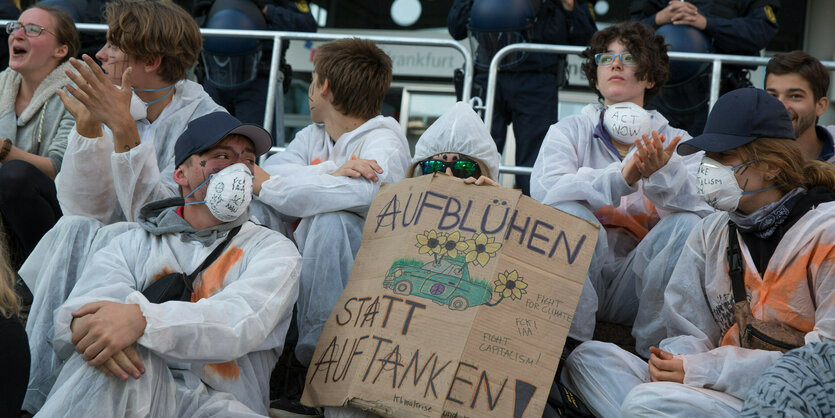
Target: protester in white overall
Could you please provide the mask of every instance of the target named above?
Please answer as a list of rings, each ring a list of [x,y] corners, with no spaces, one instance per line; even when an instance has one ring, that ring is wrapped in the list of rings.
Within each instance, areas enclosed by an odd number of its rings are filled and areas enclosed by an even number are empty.
[[[264,416],[267,412],[270,373],[281,351],[297,294],[301,259],[292,242],[280,234],[250,221],[251,181],[255,158],[270,149],[270,134],[255,125],[244,125],[226,112],[217,112],[195,120],[176,143],[177,170],[172,174],[185,197],[163,199],[146,205],[139,214],[140,227],[114,238],[106,247],[93,255],[67,301],[55,313],[54,347],[60,358],[68,358],[39,416]],[[170,273],[193,273],[217,246],[224,245],[221,254],[196,277],[186,300],[150,301],[143,292]]]
[[[416,144],[412,164],[407,172],[409,178],[440,171],[448,175],[464,178],[466,183],[481,185],[497,185],[500,159],[495,143],[481,120],[468,103],[459,102],[438,118],[420,137]],[[454,163],[463,160],[477,163],[473,167],[466,163]],[[439,164],[438,161],[451,164]]]
[[[286,216],[301,218],[293,234],[303,259],[297,317],[299,338],[294,355],[304,366],[309,364],[324,324],[348,281],[355,256],[359,248],[366,213],[381,183],[393,183],[403,178],[409,162],[409,148],[401,127],[395,119],[379,115],[382,102],[391,80],[391,59],[372,42],[353,38],[329,42],[319,47],[314,60],[314,71],[309,93],[312,124],[298,133],[286,150],[271,157],[263,165],[263,171],[256,171],[255,191],[261,201]]]
[[[701,220],[688,238],[666,290],[663,310],[658,314],[667,324],[667,335],[658,348],[653,347],[649,363],[613,345],[594,341],[583,343],[569,356],[562,379],[600,416],[736,416],[753,385],[765,370],[783,354],[756,344],[765,340],[788,347],[835,339],[835,201],[835,166],[818,161],[803,161],[788,114],[781,103],[760,89],[746,88],[730,92],[719,99],[711,111],[703,134],[677,147],[682,154],[706,151],[698,177],[700,194],[719,211]],[[737,322],[744,302],[746,312],[769,326],[759,324],[756,332],[746,325],[742,336]],[[733,292],[731,258],[740,267],[738,292]],[[784,326],[792,332],[774,333],[777,326]],[[730,243],[738,243],[739,251],[730,251]],[[737,232],[731,235],[729,221],[733,221]]]
[[[42,359],[41,365],[34,361],[25,406],[31,410],[37,410],[51,387],[54,376],[42,376],[38,369],[53,351],[46,337],[51,334],[53,310],[65,300],[74,285],[87,257],[120,233],[137,226],[133,223],[112,223],[125,220],[133,221],[139,208],[149,201],[178,195],[177,187],[171,178],[174,170],[174,142],[190,121],[207,113],[224,110],[211,100],[199,84],[186,80],[187,71],[196,61],[202,42],[197,25],[187,12],[173,3],[113,1],[107,4],[104,16],[109,25],[108,42],[96,55],[104,67],[100,68],[88,57],[85,63],[72,59],[71,63],[79,74],[70,77],[78,88],[67,87],[73,96],[59,93],[66,107],[77,121],[70,133],[61,172],[56,180],[57,194],[64,215],[37,245],[19,273],[35,295],[27,326],[33,357]]]
[[[570,337],[583,341],[592,338],[596,320],[631,325],[638,353],[648,357],[650,345],[656,344],[665,336],[663,319],[658,316],[663,300],[663,293],[686,237],[699,218],[713,211],[697,196],[695,182],[700,156],[682,157],[674,154],[674,147],[681,138],[690,138],[686,132],[669,126],[666,119],[655,111],[645,111],[642,107],[660,88],[668,77],[668,59],[663,40],[640,23],[630,23],[607,28],[596,33],[584,55],[587,61],[583,66],[591,87],[602,97],[603,105],[586,105],[580,115],[565,118],[549,129],[533,169],[531,180],[531,196],[543,203],[602,226],[588,274],[569,333]]]

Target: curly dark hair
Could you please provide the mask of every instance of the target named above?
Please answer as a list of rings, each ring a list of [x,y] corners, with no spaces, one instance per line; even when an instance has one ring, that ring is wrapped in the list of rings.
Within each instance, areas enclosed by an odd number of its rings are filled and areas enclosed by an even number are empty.
[[[597,94],[601,101],[604,99],[601,93],[596,87],[598,81],[597,76],[597,67],[594,57],[596,53],[607,52],[608,45],[619,40],[638,61],[636,76],[639,80],[652,82],[653,86],[645,90],[644,101],[644,106],[658,93],[669,77],[669,59],[664,38],[659,35],[655,35],[650,27],[640,22],[632,22],[611,26],[595,33],[590,42],[590,46],[580,55],[586,59],[581,67],[587,78],[590,86]]]

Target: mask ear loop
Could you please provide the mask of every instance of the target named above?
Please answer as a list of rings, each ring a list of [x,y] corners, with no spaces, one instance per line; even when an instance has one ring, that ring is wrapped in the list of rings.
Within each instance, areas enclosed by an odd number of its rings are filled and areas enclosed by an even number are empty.
[[[189,193],[185,196],[184,200],[186,200],[194,193],[213,178],[213,174],[210,174],[208,178]],[[189,205],[205,203],[205,199],[201,201],[193,202],[189,202],[185,203],[185,205]]]
[[[752,191],[742,191],[741,194],[744,195],[749,195],[758,193],[778,188],[780,186],[776,185],[774,186],[768,187]],[[752,161],[745,162],[736,166],[735,166],[730,169],[734,172],[741,167],[749,165],[755,162],[754,160],[750,160]]]

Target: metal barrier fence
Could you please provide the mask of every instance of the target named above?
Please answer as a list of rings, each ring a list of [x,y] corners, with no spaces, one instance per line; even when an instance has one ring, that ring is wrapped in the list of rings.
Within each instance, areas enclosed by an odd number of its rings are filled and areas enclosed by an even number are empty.
[[[458,42],[451,39],[433,39],[410,37],[353,35],[349,34],[314,33],[302,32],[245,30],[217,29],[200,28],[202,36],[217,37],[273,39],[273,51],[281,51],[280,45],[283,40],[326,41],[351,37],[357,37],[373,41],[378,44],[445,47],[458,50],[464,58],[464,81],[462,95],[462,100],[468,101],[471,95],[473,72],[473,66],[472,57],[468,49]],[[276,90],[279,84],[279,53],[272,53],[269,78],[264,121],[264,127],[270,132],[273,124],[277,98]],[[76,27],[81,32],[107,32],[107,25],[103,24],[77,23]],[[0,20],[0,25],[5,26],[10,20]]]
[[[510,53],[517,51],[563,54],[580,54],[587,47],[559,45],[533,44],[514,44],[505,47],[498,51],[492,60],[489,68],[485,109],[485,123],[489,131],[492,125],[492,117],[494,109],[493,103],[495,99],[495,87],[497,79],[498,67],[502,59]],[[721,79],[722,64],[732,64],[765,66],[771,58],[737,55],[731,55],[696,53],[668,52],[670,59],[677,59],[689,61],[708,62],[712,63],[711,81],[709,107],[710,109],[718,98]],[[835,61],[821,61],[828,70],[835,70]]]
[[[490,63],[486,91],[484,122],[488,130],[491,131],[495,97],[497,77],[499,64],[505,56],[513,52],[519,51],[564,54],[581,54],[587,47],[560,45],[532,44],[514,44],[505,47],[498,51]],[[708,62],[712,63],[709,106],[710,109],[719,98],[722,64],[733,64],[765,66],[771,58],[736,55],[672,52],[667,53],[671,59],[677,59],[689,61]],[[533,167],[501,166],[500,172],[508,174],[530,174]],[[835,70],[835,61],[821,61],[828,70]]]

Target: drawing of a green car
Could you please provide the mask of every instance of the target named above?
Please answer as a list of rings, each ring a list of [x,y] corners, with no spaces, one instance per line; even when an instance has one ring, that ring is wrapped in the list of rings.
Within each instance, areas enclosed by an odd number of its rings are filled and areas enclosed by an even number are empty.
[[[432,300],[439,304],[446,305],[453,310],[463,311],[469,307],[483,304],[489,302],[492,296],[492,286],[484,281],[470,278],[467,264],[462,257],[455,259],[446,257],[437,262],[433,261],[423,264],[419,260],[405,259],[396,260],[389,270],[383,283],[383,287],[392,290],[399,295],[412,295]]]

